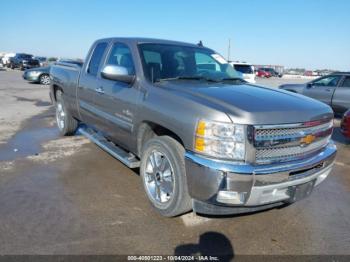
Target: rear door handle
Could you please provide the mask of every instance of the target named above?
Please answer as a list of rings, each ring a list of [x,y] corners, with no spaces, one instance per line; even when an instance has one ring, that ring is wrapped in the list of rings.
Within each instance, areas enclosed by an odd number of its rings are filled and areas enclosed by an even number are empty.
[[[332,91],[333,90],[329,88],[325,90],[327,91],[328,92]]]
[[[104,94],[104,90],[103,87],[97,87],[95,90],[97,93]]]

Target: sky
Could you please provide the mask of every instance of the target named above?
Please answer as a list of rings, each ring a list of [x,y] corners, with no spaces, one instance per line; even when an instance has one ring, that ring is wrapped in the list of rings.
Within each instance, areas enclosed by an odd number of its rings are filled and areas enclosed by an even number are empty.
[[[350,0],[199,0],[126,0],[120,1],[94,0],[0,0],[1,19],[0,26],[0,52],[26,52],[36,55],[72,58],[84,58],[92,42],[100,38],[116,36],[148,37],[174,40],[195,43],[202,39],[204,45],[213,49],[228,58],[228,42],[231,38],[230,59],[249,62],[255,64],[266,64],[283,65],[288,68],[293,68],[350,70]]]

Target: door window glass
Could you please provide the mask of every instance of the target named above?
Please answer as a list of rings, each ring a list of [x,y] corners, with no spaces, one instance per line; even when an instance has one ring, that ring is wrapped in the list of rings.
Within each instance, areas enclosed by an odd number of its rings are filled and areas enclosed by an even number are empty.
[[[340,76],[329,76],[318,80],[313,83],[314,86],[326,86],[333,87],[337,86],[338,82],[339,82]]]
[[[342,85],[342,87],[350,87],[350,76],[347,76],[343,82]]]
[[[107,61],[107,65],[114,65],[121,66],[127,68],[129,74],[132,75],[134,74],[134,64],[132,58],[130,49],[124,44],[120,43],[117,43],[113,45],[113,46]]]
[[[96,45],[96,46],[91,57],[87,71],[89,74],[94,75],[96,76],[99,68],[100,63],[104,53],[107,46],[107,45],[108,44],[103,42]]]

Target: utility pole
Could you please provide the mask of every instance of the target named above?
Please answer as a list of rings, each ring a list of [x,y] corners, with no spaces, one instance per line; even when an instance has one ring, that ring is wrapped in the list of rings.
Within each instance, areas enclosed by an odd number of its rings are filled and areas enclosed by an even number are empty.
[[[227,60],[230,61],[230,52],[231,44],[231,40],[229,37],[228,44],[228,49]]]

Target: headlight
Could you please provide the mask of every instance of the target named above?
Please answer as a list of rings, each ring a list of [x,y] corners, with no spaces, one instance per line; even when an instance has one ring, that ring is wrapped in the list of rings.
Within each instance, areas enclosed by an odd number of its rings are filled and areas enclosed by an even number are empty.
[[[195,152],[202,153],[211,156],[224,159],[243,160],[245,159],[245,130],[244,125],[232,124],[217,122],[213,122],[204,120],[200,120],[197,125],[195,139]]]
[[[41,72],[37,71],[30,71],[28,74],[32,76],[37,76],[41,74]]]

